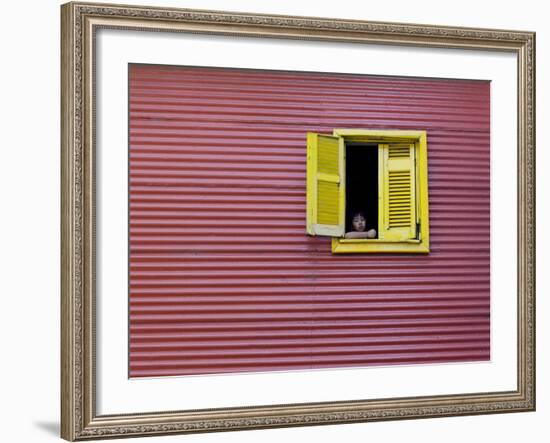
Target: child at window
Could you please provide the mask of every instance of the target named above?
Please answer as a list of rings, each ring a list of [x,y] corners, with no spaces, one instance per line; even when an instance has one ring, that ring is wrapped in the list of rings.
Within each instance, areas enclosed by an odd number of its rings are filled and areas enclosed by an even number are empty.
[[[376,238],[377,234],[375,229],[366,230],[366,217],[362,212],[358,212],[353,215],[352,220],[352,225],[353,231],[345,233],[345,238],[353,239],[357,239]]]

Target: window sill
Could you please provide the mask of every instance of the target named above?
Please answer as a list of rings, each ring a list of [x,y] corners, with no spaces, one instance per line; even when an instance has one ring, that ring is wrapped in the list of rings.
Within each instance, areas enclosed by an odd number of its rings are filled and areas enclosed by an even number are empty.
[[[332,253],[419,253],[424,254],[429,253],[429,245],[427,241],[417,240],[398,241],[394,242],[380,239],[350,239],[332,238]]]

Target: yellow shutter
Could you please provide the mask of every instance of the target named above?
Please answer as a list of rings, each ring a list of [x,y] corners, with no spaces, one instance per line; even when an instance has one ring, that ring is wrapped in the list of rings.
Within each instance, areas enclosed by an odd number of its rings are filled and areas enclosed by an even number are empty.
[[[380,238],[389,241],[400,241],[417,238],[417,223],[415,169],[415,153],[414,144],[391,144],[380,146],[380,153],[383,157],[381,176],[382,182],[381,191],[382,189],[381,227]]]
[[[344,236],[345,191],[344,166],[344,147],[343,138],[313,133],[307,133],[307,233],[311,235],[319,235],[335,237]]]

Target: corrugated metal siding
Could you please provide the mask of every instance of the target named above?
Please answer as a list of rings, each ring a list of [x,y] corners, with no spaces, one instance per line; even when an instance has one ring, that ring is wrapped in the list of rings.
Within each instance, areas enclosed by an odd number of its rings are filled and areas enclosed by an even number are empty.
[[[166,67],[132,65],[130,73],[130,377],[331,367],[489,360],[490,353],[489,264],[490,243],[489,82],[198,68]],[[427,129],[428,141],[431,250],[430,255],[331,255],[330,239],[305,234],[306,131],[329,133],[335,128]]]

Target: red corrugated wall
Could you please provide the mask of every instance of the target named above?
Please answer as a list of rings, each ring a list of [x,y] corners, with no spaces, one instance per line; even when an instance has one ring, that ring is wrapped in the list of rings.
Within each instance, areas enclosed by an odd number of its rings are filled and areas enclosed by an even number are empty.
[[[490,86],[488,82],[313,73],[134,65],[130,66],[130,196],[130,314],[129,369],[131,377],[356,366],[489,360],[490,356],[490,270]],[[306,236],[306,131],[329,133],[335,128],[427,129],[428,145],[431,251],[428,255],[380,254],[331,255],[330,239]]]

